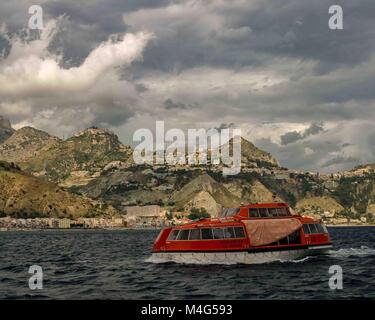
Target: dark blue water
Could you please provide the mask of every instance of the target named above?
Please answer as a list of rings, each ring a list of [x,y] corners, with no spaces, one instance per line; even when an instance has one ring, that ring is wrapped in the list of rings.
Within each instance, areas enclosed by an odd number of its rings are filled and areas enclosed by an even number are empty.
[[[313,257],[293,262],[277,262],[259,265],[215,265],[157,264],[146,262],[154,239],[159,231],[130,230],[120,231],[55,231],[33,232],[0,232],[0,298],[23,299],[36,298],[43,299],[331,299],[354,298],[375,298],[375,227],[344,228],[330,228],[335,248],[326,256]],[[28,288],[28,280],[30,276],[27,272],[30,265],[39,265],[43,268],[44,276],[43,290],[33,291]],[[328,282],[330,275],[327,271],[331,265],[340,265],[343,270],[343,290],[329,290]]]

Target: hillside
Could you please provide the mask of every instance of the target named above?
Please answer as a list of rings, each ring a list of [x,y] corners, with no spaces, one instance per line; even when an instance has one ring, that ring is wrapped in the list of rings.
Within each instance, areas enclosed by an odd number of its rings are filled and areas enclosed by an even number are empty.
[[[281,201],[285,201],[275,194],[269,189],[260,181],[256,179],[250,181],[246,180],[236,179],[231,180],[233,181],[224,182],[223,184],[226,189],[238,198],[244,203],[264,202]]]
[[[61,140],[46,133],[32,128],[22,128],[13,134],[13,136],[0,146],[0,159],[3,160],[17,163],[24,170],[49,181],[57,182],[64,186],[80,185],[85,184],[92,179],[100,174],[104,167],[114,161],[122,161],[126,163],[131,157],[131,149],[123,145],[113,133],[107,130],[96,128],[90,128],[66,140]]]
[[[110,206],[100,210],[99,205],[95,205],[90,199],[67,192],[62,189],[53,183],[44,181],[24,173],[16,166],[2,161],[1,161],[0,164],[0,215],[26,218],[31,217],[67,217],[72,218],[102,215],[112,215],[117,212]]]
[[[210,215],[216,216],[219,211],[221,206],[230,207],[236,206],[242,200],[228,191],[224,186],[216,181],[207,174],[202,174],[189,182],[179,190],[173,194],[170,199],[176,207],[188,211],[192,208],[199,208],[204,207]]]
[[[316,197],[304,198],[297,202],[296,207],[296,209],[302,209],[305,211],[314,211],[323,213],[325,212],[329,212],[338,213],[344,210],[344,207],[340,204],[333,198],[328,196],[324,196],[320,197]]]
[[[280,166],[277,160],[270,154],[258,148],[251,142],[241,137],[241,168],[272,167],[278,167]],[[230,150],[232,150],[233,144],[233,138],[228,141]]]
[[[337,187],[333,190],[332,194],[346,209],[356,213],[363,214],[369,212],[373,212],[373,206],[375,203],[375,174],[371,173],[363,176],[347,177],[343,177],[338,180]]]
[[[114,133],[107,130],[94,127],[85,130],[64,141],[45,132],[29,127],[22,128],[14,132],[8,121],[2,118],[2,127],[12,134],[0,146],[0,159],[16,164],[11,171],[2,169],[3,183],[3,192],[10,197],[12,193],[18,198],[19,208],[16,203],[11,207],[4,203],[7,212],[12,212],[25,205],[17,188],[13,189],[12,181],[33,181],[38,185],[42,182],[22,172],[13,172],[18,165],[22,170],[49,182],[48,188],[58,188],[56,184],[78,195],[83,207],[76,210],[76,215],[85,214],[89,207],[83,205],[88,198],[116,207],[121,212],[125,206],[158,204],[172,211],[189,211],[193,208],[204,208],[214,216],[222,206],[236,206],[242,203],[277,201],[286,201],[299,212],[305,214],[324,214],[328,212],[327,216],[339,216],[356,219],[363,217],[372,221],[375,211],[375,180],[374,165],[364,165],[345,172],[329,175],[323,175],[293,171],[280,167],[276,159],[241,137],[241,172],[233,176],[222,176],[222,165],[160,165],[156,166],[142,165],[134,165],[132,158],[132,149],[122,144]],[[47,185],[29,191],[36,199],[39,192],[44,196]],[[36,212],[43,209],[36,203]],[[54,198],[47,198],[50,202],[55,204]],[[66,193],[67,199],[74,195]],[[17,175],[16,179],[9,179],[13,175]],[[57,214],[61,213],[61,209],[57,209]],[[232,145],[232,139],[227,144]],[[68,212],[64,207],[63,212]]]
[[[0,158],[5,161],[17,163],[22,169],[30,170],[30,166],[29,163],[36,157],[43,157],[49,149],[62,142],[60,139],[40,130],[30,127],[24,127],[12,133],[14,134],[0,145]]]
[[[253,144],[249,141],[243,138],[241,138],[241,153],[242,165],[244,166],[248,166],[254,163],[259,167],[264,167],[268,166],[273,167],[279,167],[279,164],[277,160],[270,154],[258,148]]]

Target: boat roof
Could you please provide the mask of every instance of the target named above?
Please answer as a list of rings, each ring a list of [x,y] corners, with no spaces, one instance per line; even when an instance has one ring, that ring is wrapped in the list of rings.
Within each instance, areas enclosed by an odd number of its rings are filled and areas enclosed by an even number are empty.
[[[289,208],[288,204],[284,202],[271,202],[267,203],[253,203],[236,207],[241,210],[236,214],[232,216],[228,217],[204,218],[199,220],[195,220],[185,224],[178,226],[173,227],[179,229],[202,227],[206,227],[235,226],[243,225],[242,220],[263,219],[282,219],[293,218],[297,219],[303,223],[311,223],[316,221],[310,217],[292,214],[287,216],[271,217],[267,217],[251,218],[241,215],[242,209],[255,208]]]
[[[250,220],[261,220],[265,219],[269,220],[276,219],[274,220],[288,219],[293,218],[299,220],[302,224],[310,223],[314,223],[319,222],[314,219],[310,217],[303,216],[297,215],[290,216],[282,217],[256,218],[231,217],[229,218],[206,218],[199,220],[195,220],[188,223],[182,225],[174,226],[173,229],[185,229],[211,227],[215,227],[238,226],[242,226],[244,225],[243,221]]]
[[[245,205],[241,205],[240,208],[276,208],[285,207],[289,207],[287,203],[283,202],[271,202],[267,203],[253,203]]]
[[[199,227],[212,227],[217,226],[215,227],[226,226],[235,226],[242,225],[242,223],[237,219],[232,218],[228,219],[212,218],[206,218],[199,220],[195,220],[183,225],[176,226],[175,228],[182,229],[186,228]]]

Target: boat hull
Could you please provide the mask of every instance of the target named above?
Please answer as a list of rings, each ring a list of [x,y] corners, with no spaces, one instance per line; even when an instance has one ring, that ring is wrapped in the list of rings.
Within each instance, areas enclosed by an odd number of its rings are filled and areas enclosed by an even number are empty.
[[[160,263],[171,262],[193,264],[257,264],[268,263],[278,261],[289,261],[298,260],[310,256],[324,254],[333,246],[331,245],[323,245],[319,246],[314,246],[306,248],[290,250],[291,249],[257,252],[246,251],[234,252],[158,252],[154,252],[148,260],[149,262]]]

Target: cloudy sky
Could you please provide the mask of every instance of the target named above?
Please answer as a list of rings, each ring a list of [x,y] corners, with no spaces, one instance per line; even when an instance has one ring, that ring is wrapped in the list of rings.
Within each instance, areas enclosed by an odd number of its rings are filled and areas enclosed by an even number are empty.
[[[91,125],[108,127],[118,134],[123,142],[131,144],[133,132],[139,128],[155,128],[155,120],[164,120],[167,128],[183,128],[240,127],[245,136],[259,147],[270,152],[287,168],[332,172],[353,167],[362,163],[375,162],[375,0],[349,0],[345,1],[257,0],[170,1],[164,0],[78,0],[38,1],[44,11],[44,28],[40,33],[28,30],[29,8],[33,0],[0,1],[0,114],[10,119],[16,128],[30,125],[62,137],[66,137]],[[344,11],[344,30],[330,30],[328,7],[333,4],[340,4]]]

